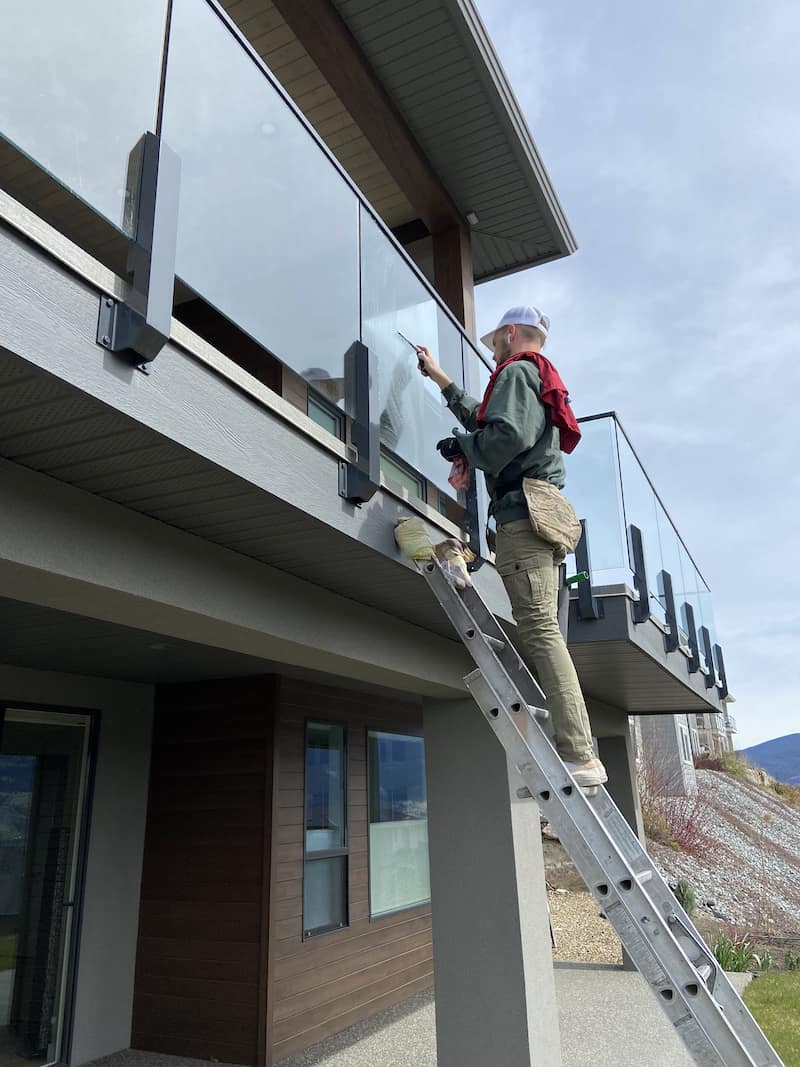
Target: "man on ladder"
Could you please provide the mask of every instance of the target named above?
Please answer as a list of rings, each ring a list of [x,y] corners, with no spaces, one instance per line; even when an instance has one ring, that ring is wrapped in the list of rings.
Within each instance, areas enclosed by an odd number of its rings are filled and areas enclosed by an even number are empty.
[[[570,408],[566,388],[551,363],[541,353],[549,328],[549,320],[537,308],[522,306],[507,310],[494,331],[481,338],[493,350],[495,367],[482,402],[468,395],[447,376],[424,345],[418,347],[419,371],[440,386],[448,406],[465,430],[436,444],[441,456],[464,469],[467,463],[485,472],[492,513],[497,524],[496,565],[508,594],[518,632],[518,648],[529,669],[535,674],[546,696],[558,751],[579,787],[590,789],[608,781],[604,766],[594,753],[589,719],[576,671],[557,621],[558,568],[567,551],[573,551],[581,529],[573,510],[560,493],[566,479],[562,451],[571,452],[580,439],[580,430]]]

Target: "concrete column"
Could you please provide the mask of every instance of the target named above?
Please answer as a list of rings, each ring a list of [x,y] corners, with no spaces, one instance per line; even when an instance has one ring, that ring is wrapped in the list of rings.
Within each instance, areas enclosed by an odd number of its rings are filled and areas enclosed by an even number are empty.
[[[506,1067],[561,1067],[561,1057],[538,809],[534,801],[517,799],[516,791],[521,782],[482,714],[471,699],[428,702],[423,706],[426,753],[438,1060],[439,1067],[485,1067],[490,1063]]]
[[[606,787],[613,800],[640,840],[644,841],[644,830],[637,783],[636,766],[630,733],[626,726],[624,735],[618,736],[598,737],[599,755],[606,768],[609,780]]]
[[[626,722],[624,734],[619,736],[598,737],[599,754],[606,768],[608,775],[607,790],[622,814],[631,826],[641,841],[645,840],[644,829],[637,783],[636,768],[633,746],[629,728]],[[636,970],[635,965],[623,947],[622,953],[624,970]]]

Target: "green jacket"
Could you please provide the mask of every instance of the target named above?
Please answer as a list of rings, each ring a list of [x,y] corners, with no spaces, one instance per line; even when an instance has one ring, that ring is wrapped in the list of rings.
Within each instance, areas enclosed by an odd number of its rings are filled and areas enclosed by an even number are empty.
[[[486,413],[485,426],[478,429],[476,418],[480,402],[453,383],[443,390],[443,395],[450,409],[468,433],[453,430],[470,465],[485,472],[487,488],[492,501],[491,511],[498,525],[527,517],[528,512],[521,488],[515,488],[524,476],[542,480],[564,488],[565,472],[558,428],[552,425],[546,408],[540,399],[540,378],[535,363],[520,361],[506,367],[497,379]]]

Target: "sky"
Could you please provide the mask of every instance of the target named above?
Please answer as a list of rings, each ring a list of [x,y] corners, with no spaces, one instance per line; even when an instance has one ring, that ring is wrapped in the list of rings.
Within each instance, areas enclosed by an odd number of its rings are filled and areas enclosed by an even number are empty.
[[[723,648],[740,748],[800,730],[800,250],[800,5],[794,0],[680,0],[660,5],[624,0],[530,3],[523,0],[478,0],[478,5],[580,247],[576,255],[479,286],[476,295],[479,334],[493,327],[507,306],[533,303],[552,318],[547,352],[566,380],[577,415],[615,410],[712,592],[718,638]]]

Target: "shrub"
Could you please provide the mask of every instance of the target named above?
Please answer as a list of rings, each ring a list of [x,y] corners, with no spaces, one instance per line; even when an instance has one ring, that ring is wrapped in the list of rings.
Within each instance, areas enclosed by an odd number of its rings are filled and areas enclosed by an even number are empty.
[[[643,824],[646,837],[650,840],[664,845],[678,852],[683,851],[682,847],[671,833],[666,820],[663,815],[643,799],[642,804],[642,810]]]
[[[787,971],[796,971],[800,970],[800,953],[793,953],[789,950],[787,950],[784,957],[784,966]]]
[[[678,881],[673,891],[675,896],[688,916],[690,916],[695,912],[697,905],[697,901],[695,892],[688,880],[682,877]]]
[[[742,778],[747,777],[750,768],[746,761],[732,752],[722,752],[718,758],[720,769],[724,772],[734,776]]]
[[[717,937],[712,950],[717,961],[724,971],[742,972],[747,971],[750,965],[757,959],[750,942],[743,938],[732,941],[728,935],[721,933]]]
[[[753,953],[753,961],[757,964],[759,971],[763,972],[771,969],[773,965],[773,959],[772,955],[768,949],[764,948],[760,953]]]
[[[800,787],[793,786],[783,782],[777,781],[772,781],[771,786],[773,792],[787,803],[794,807],[800,807]]]
[[[674,773],[656,751],[645,751],[639,769],[638,780],[645,834],[650,840],[663,844],[677,851],[685,851],[690,854],[697,854],[708,849],[709,841],[704,829],[709,817],[709,809],[700,794],[688,795],[673,795],[675,782]]]

